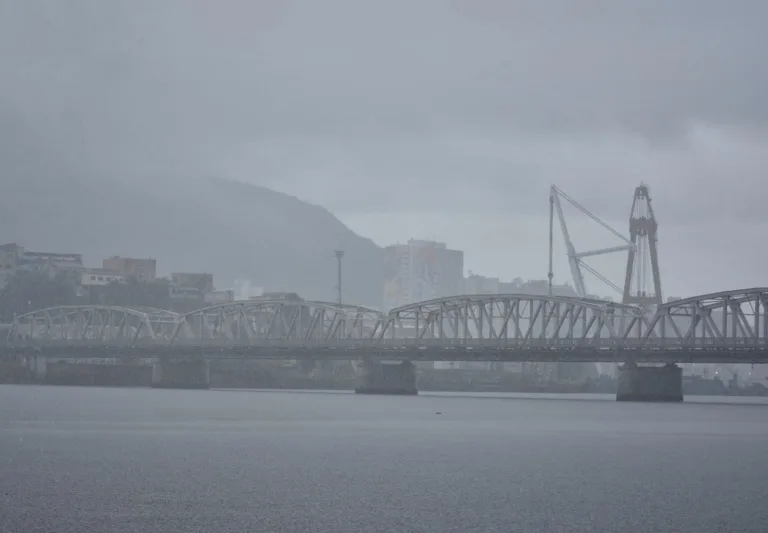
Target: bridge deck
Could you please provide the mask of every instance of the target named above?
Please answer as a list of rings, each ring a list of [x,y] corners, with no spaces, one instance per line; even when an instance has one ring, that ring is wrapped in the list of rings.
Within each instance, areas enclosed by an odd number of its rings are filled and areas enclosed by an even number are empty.
[[[347,346],[343,348],[328,346],[250,346],[242,345],[220,346],[171,346],[164,344],[131,346],[123,345],[92,345],[72,344],[67,346],[57,345],[0,346],[0,357],[13,357],[21,355],[45,355],[52,358],[126,358],[130,359],[203,357],[213,359],[358,359],[373,357],[389,360],[457,361],[552,362],[593,362],[618,363],[630,361],[641,363],[715,363],[768,364],[768,347],[718,348],[685,347],[655,348],[642,347],[634,348],[613,348],[552,347],[507,349],[488,347],[420,347]]]

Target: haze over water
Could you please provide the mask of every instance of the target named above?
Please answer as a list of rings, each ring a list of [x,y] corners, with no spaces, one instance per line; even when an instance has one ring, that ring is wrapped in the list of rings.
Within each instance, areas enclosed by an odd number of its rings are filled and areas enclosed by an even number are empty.
[[[309,392],[193,391],[6,386],[0,388],[0,532],[187,532],[191,531],[358,532],[553,532],[588,531],[765,532],[768,515],[765,500],[768,483],[768,406],[764,400],[734,401],[689,399],[680,405],[614,403],[609,397],[543,399],[446,395],[410,397],[375,397]]]

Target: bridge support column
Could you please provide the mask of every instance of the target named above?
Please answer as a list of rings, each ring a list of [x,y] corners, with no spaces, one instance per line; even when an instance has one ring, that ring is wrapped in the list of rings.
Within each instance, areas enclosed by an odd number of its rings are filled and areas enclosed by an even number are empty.
[[[362,365],[362,385],[354,390],[358,394],[379,394],[402,395],[417,395],[416,378],[415,368],[412,362],[406,361],[398,363],[390,363],[366,360]]]
[[[45,383],[47,374],[47,358],[42,355],[35,355],[30,357],[31,371],[32,369],[35,382],[40,383]]]
[[[201,389],[210,389],[210,369],[209,362],[202,358],[195,358],[197,359],[175,360],[160,359],[153,364],[152,373],[152,388]]]
[[[617,401],[662,402],[683,402],[682,379],[682,368],[673,363],[660,367],[640,367],[633,363],[627,363],[619,368]]]

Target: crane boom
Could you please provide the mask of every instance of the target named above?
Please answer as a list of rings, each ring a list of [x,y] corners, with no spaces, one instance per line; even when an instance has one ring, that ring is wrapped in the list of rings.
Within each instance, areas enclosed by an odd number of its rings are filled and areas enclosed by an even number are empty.
[[[566,247],[571,273],[577,294],[582,297],[586,297],[586,289],[583,275],[579,267],[579,261],[576,255],[575,248],[571,240],[560,201],[560,196],[556,187],[552,185],[551,193]]]
[[[557,216],[565,244],[571,273],[576,293],[581,297],[588,297],[586,285],[582,269],[586,270],[610,287],[620,293],[623,292],[620,288],[590,266],[583,262],[583,258],[612,253],[628,251],[631,255],[637,247],[635,243],[615,230],[553,184],[550,190],[550,204],[549,275],[550,295],[552,291],[552,265],[553,247],[552,230],[555,216]],[[572,242],[563,211],[560,198],[565,200],[584,214],[617,237],[626,244],[582,252],[577,252]]]

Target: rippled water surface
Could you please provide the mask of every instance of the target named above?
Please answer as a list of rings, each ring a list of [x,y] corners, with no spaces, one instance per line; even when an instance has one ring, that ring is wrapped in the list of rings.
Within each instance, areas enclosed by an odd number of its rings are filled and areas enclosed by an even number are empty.
[[[653,532],[768,532],[768,404],[763,400],[699,399],[676,405],[614,403],[610,397],[510,397],[442,395],[411,397],[379,397],[315,392],[181,391],[15,386],[0,386],[0,532],[301,532]]]

